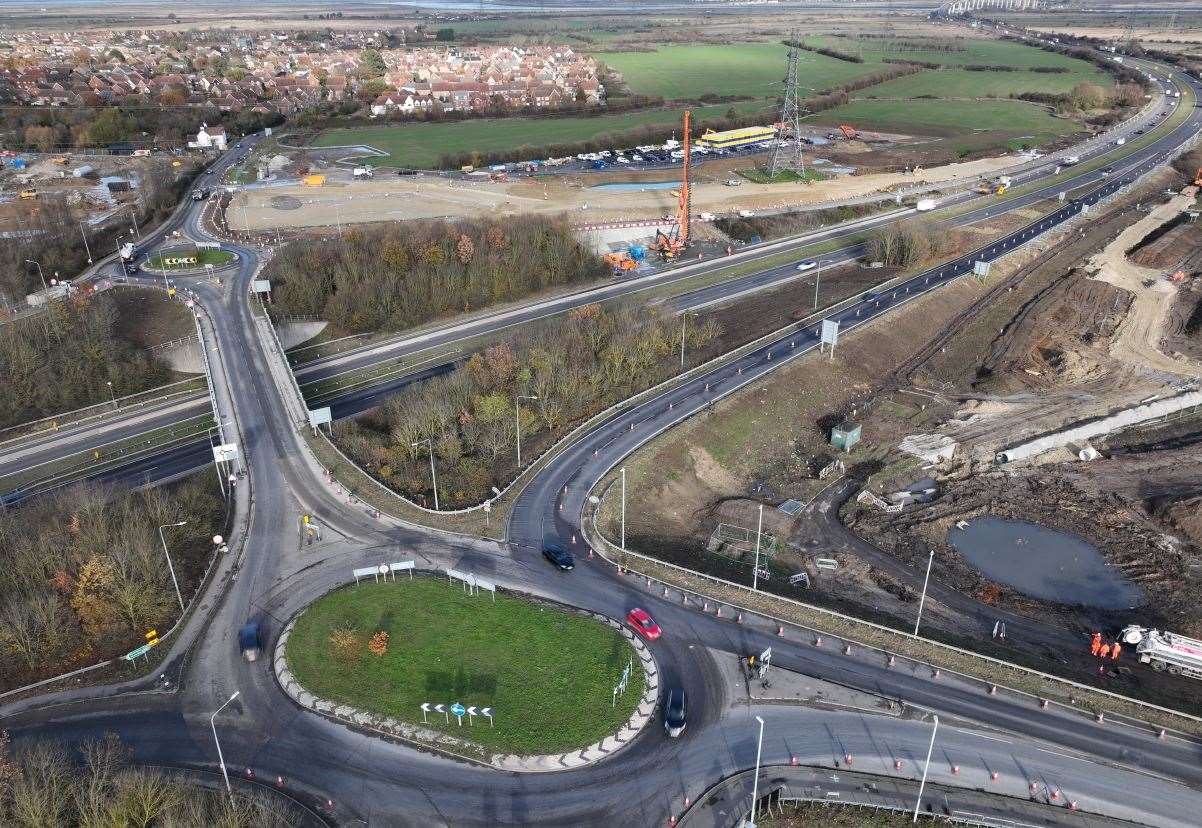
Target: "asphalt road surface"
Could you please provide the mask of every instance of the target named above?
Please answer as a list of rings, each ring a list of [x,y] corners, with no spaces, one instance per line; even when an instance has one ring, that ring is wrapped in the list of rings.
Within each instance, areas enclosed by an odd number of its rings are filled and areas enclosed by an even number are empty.
[[[163,674],[104,687],[64,690],[3,705],[1,724],[18,743],[32,738],[74,740],[117,733],[141,762],[213,771],[217,761],[208,717],[237,690],[240,696],[216,721],[226,761],[233,773],[275,781],[293,794],[325,807],[335,824],[420,825],[661,825],[713,784],[754,765],[757,748],[755,715],[764,718],[763,763],[834,766],[852,756],[856,771],[912,779],[926,753],[933,712],[942,718],[929,778],[937,785],[984,787],[1009,796],[1026,823],[1082,825],[1081,812],[1164,826],[1193,826],[1202,805],[1199,743],[1121,723],[1098,723],[1055,705],[1043,711],[1029,698],[988,694],[982,686],[912,667],[892,668],[870,653],[849,654],[797,640],[752,617],[740,626],[644,588],[597,560],[564,575],[548,566],[539,555],[543,541],[578,536],[583,501],[590,487],[632,450],[690,414],[815,347],[813,326],[807,326],[607,420],[540,472],[517,500],[505,545],[382,521],[338,493],[307,453],[285,401],[290,392],[273,366],[245,295],[258,262],[257,251],[235,245],[240,271],[222,285],[193,283],[207,353],[212,355],[216,414],[226,438],[239,446],[230,549],[196,608],[161,646],[168,647]],[[692,699],[691,724],[682,739],[669,739],[653,724],[622,751],[595,766],[555,773],[508,774],[423,752],[301,711],[283,696],[264,658],[249,664],[237,654],[236,630],[248,617],[262,620],[272,640],[287,619],[330,588],[348,582],[353,567],[408,558],[427,570],[454,565],[509,587],[620,618],[635,604],[649,609],[666,631],[651,647],[668,686],[684,686]],[[726,686],[718,664],[772,644],[776,666],[903,701],[902,714],[748,703],[737,687]],[[1193,113],[1187,126],[1133,157],[1101,188],[980,253],[908,279],[889,292],[851,305],[833,315],[846,331],[956,277],[976,259],[999,256],[1086,207],[1162,159],[1164,153],[1199,127]],[[302,547],[297,533],[300,514],[315,514],[325,530],[325,541]],[[198,241],[208,238],[192,217],[186,232]]]
[[[738,263],[750,264],[813,244],[863,232],[914,213],[913,208],[900,208],[798,237],[754,246],[731,257],[687,265],[672,270],[620,281],[477,316],[465,321],[409,333],[302,364],[295,369],[299,382],[312,383],[348,372],[366,369],[395,358],[433,353],[435,361],[421,371],[327,398],[336,419],[356,415],[405,385],[451,370],[457,358],[437,358],[439,349],[450,350],[466,340],[538,321],[590,302],[637,298],[640,294]],[[0,477],[197,416],[207,410],[203,394],[190,399],[64,429],[14,446],[0,447]],[[1084,191],[1101,183],[1115,184],[1120,174],[1144,160],[1177,145],[1189,124],[1118,163],[1111,177],[1097,170],[1074,177],[1071,181],[1049,184],[1002,203],[986,203],[945,221],[952,226],[966,225],[1000,213],[1020,209],[1064,193]],[[726,301],[743,294],[770,289],[809,274],[798,272],[794,262],[785,262],[680,295],[668,302],[673,311],[684,312]],[[140,246],[142,259],[174,230],[199,230],[197,223],[206,202],[190,203]],[[1024,171],[1013,174],[1013,187],[1035,182],[1056,170],[1056,159],[1042,158],[1024,165]],[[1094,138],[1072,151],[1085,162],[1116,149],[1112,138]],[[1165,119],[1170,109],[1159,107],[1123,126],[1127,135],[1154,127]],[[864,253],[862,245],[853,243],[823,255],[824,261],[834,265],[849,263]],[[213,167],[215,181],[251,147],[256,139],[250,137]],[[164,470],[182,470],[187,448],[179,447],[162,461]],[[970,191],[943,199],[942,206],[960,204],[978,198]],[[101,479],[129,477],[120,469],[98,475]],[[157,285],[155,277],[134,277],[130,281]],[[258,259],[255,251],[244,248],[251,261]],[[144,469],[149,463],[140,458],[138,465]],[[20,498],[8,492],[10,502]]]

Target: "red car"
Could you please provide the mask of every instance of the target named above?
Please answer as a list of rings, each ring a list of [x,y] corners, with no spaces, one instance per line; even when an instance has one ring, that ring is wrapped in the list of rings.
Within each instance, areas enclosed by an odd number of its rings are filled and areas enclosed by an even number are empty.
[[[646,611],[640,608],[635,608],[628,613],[627,621],[641,636],[650,641],[658,639],[661,634],[661,629]]]

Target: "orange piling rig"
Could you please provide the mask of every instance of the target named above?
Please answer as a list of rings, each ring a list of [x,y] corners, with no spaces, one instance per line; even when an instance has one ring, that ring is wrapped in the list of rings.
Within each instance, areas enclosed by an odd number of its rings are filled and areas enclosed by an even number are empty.
[[[653,249],[657,250],[665,260],[676,258],[685,250],[688,244],[691,216],[691,197],[689,177],[691,154],[691,112],[687,110],[683,113],[682,162],[682,181],[678,196],[678,203],[675,223],[668,235],[657,229]]]

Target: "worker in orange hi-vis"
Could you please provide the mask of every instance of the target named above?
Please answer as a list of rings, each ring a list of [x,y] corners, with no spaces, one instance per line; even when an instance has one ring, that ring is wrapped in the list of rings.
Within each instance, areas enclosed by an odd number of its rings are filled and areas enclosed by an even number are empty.
[[[1091,654],[1098,657],[1102,645],[1100,632],[1094,632],[1091,639]]]
[[[1098,654],[1100,658],[1105,659],[1109,657],[1110,651],[1110,645],[1106,644],[1102,644],[1099,649],[1099,653]]]
[[[1121,652],[1121,648],[1120,643],[1116,641],[1112,644],[1111,649],[1111,659],[1116,661]]]

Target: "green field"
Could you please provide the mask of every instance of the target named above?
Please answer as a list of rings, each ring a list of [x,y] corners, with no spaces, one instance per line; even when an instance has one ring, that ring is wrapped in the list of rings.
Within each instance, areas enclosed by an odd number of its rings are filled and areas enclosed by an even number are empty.
[[[161,261],[162,254],[156,255],[149,258],[145,264],[149,267],[154,269],[177,270],[198,268],[207,265],[220,266],[233,261],[235,257],[232,252],[218,249],[202,249],[182,251],[166,254],[168,258],[196,255],[197,260],[196,264],[176,264],[164,265]]]
[[[965,51],[911,50],[898,48],[909,39],[902,37],[895,41],[872,38],[852,38],[823,37],[819,38],[806,38],[805,42],[859,55],[867,62],[879,62],[885,58],[902,59],[943,64],[949,68],[971,64],[986,65],[1005,65],[1021,70],[1028,70],[1034,67],[1061,67],[1069,69],[1071,73],[1091,74],[1099,71],[1092,64],[1017,42],[979,38],[952,38],[940,39]]]
[[[800,55],[805,96],[890,67],[885,58],[939,62],[951,68],[925,71],[853,93],[853,103],[814,117],[820,123],[850,122],[858,126],[886,131],[932,130],[969,137],[965,147],[980,150],[1003,145],[1016,136],[1034,135],[1040,140],[1076,131],[1071,122],[1053,117],[1034,106],[1008,100],[1008,96],[1028,91],[1065,92],[1083,80],[1111,86],[1112,78],[1091,64],[1014,42],[954,37],[947,42],[965,51],[900,50],[901,41],[826,37],[806,39],[811,43],[861,55],[865,63],[846,62],[804,50]],[[526,145],[581,141],[639,126],[678,124],[682,113],[678,107],[624,114],[583,117],[483,120],[331,130],[317,135],[315,147],[367,144],[390,154],[373,161],[373,165],[433,168],[444,153],[511,150]],[[653,52],[596,52],[596,56],[621,74],[632,92],[674,99],[697,98],[707,93],[755,97],[733,106],[741,114],[771,108],[782,91],[785,47],[778,42],[729,45],[664,46]],[[692,107],[696,120],[724,116],[730,105]],[[982,72],[960,69],[967,64],[1012,66],[1017,72]],[[1035,66],[1067,69],[1062,73],[1030,72]],[[983,130],[998,130],[998,142],[986,142]],[[918,99],[895,103],[870,98]],[[997,101],[972,101],[993,96]]]
[[[858,100],[814,116],[809,121],[827,124],[850,123],[864,129],[940,132],[948,134],[963,134],[977,130],[1002,143],[1010,138],[1030,136],[1033,144],[1077,131],[1080,127],[1071,120],[1054,117],[1038,106],[1020,101],[1001,100],[989,101],[949,101],[927,100],[886,101]]]
[[[626,693],[612,707],[612,689],[634,651],[617,631],[594,620],[499,594],[494,604],[487,592],[471,597],[442,578],[421,577],[383,584],[367,583],[338,590],[317,601],[301,615],[287,644],[287,662],[301,684],[316,695],[420,725],[422,702],[494,708],[494,728],[478,716],[474,728],[431,715],[427,726],[475,741],[489,750],[529,755],[583,748],[616,731],[628,719],[643,694],[644,678],[637,656]],[[340,628],[354,629],[359,644],[355,653],[348,657],[335,653],[329,636]],[[366,643],[380,629],[390,634],[386,654],[379,656],[367,651]]]
[[[598,52],[593,55],[622,75],[627,86],[635,94],[659,95],[667,99],[695,99],[707,93],[722,95],[744,95],[759,98],[774,98],[782,94],[786,47],[780,43],[729,45],[665,46],[654,52]],[[879,63],[856,64],[809,52],[801,52],[800,69],[806,86],[821,90],[837,86],[880,69]]]
[[[372,166],[434,167],[442,154],[450,152],[506,150],[528,144],[540,144],[588,140],[601,134],[648,125],[662,126],[680,123],[683,109],[658,109],[625,114],[590,117],[482,119],[448,123],[418,123],[403,125],[330,130],[318,135],[312,145],[319,147],[366,144],[388,153],[387,157],[372,158]],[[731,105],[692,107],[694,120],[723,117]],[[763,102],[744,102],[732,105],[739,112],[755,112],[763,107]]]
[[[1055,94],[1069,93],[1078,83],[1088,82],[1107,87],[1113,86],[1113,78],[1099,70],[1092,72],[1071,72],[1060,74],[1037,73],[1028,71],[996,72],[969,71],[960,69],[927,70],[919,74],[899,78],[856,93],[855,97],[916,97],[929,95],[939,98],[970,98],[993,97],[1003,98],[1028,92],[1039,92]]]

